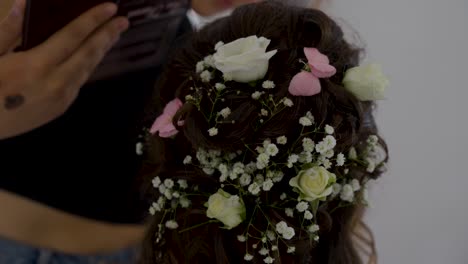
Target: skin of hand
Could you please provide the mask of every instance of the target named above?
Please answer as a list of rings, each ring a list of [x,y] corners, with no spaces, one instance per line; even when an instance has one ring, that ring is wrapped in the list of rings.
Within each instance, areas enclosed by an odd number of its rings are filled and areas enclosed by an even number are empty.
[[[115,16],[118,7],[112,3],[105,3],[92,8],[70,23],[42,44],[28,51],[11,52],[20,39],[24,13],[25,0],[16,0],[6,18],[0,19],[0,140],[26,133],[47,123],[62,115],[70,106],[76,98],[82,85],[86,82],[106,53],[118,40],[121,33],[127,29],[129,25],[127,18]]]

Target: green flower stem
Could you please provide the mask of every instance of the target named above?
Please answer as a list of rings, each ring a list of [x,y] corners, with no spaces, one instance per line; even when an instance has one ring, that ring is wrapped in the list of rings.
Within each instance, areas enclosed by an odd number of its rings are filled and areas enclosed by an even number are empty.
[[[178,233],[180,234],[184,232],[192,230],[197,228],[208,224],[220,222],[217,220],[209,220],[209,221],[195,225],[196,226],[189,227],[179,231]]]

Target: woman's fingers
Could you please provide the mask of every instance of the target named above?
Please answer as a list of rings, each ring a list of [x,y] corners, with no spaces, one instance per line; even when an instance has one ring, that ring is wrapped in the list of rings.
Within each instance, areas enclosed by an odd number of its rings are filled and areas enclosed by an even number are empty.
[[[25,0],[15,0],[11,9],[9,13],[0,23],[0,56],[10,51],[14,46],[14,45],[18,43],[21,37],[23,21],[24,18]]]
[[[82,46],[83,42],[87,39],[97,30],[114,16],[117,11],[117,6],[113,3],[105,3],[91,9],[71,22],[60,31],[56,33],[45,42],[32,50],[36,55],[38,60],[44,62],[46,67],[53,67],[65,61],[76,52],[77,49]]]

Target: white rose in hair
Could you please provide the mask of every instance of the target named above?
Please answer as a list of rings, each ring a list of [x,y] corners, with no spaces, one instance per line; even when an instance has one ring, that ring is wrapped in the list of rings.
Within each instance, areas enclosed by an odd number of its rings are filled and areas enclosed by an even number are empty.
[[[300,196],[300,198],[307,201],[312,202],[318,199],[326,198],[328,196],[333,193],[333,187],[332,187],[336,180],[336,175],[327,171],[324,167],[316,166],[309,169],[300,171],[298,175],[290,180],[289,185],[298,189]]]
[[[246,211],[245,206],[242,200],[236,195],[234,196],[228,193],[221,189],[219,189],[218,192],[210,196],[208,202],[204,204],[208,208],[206,213],[208,218],[212,218],[216,219],[220,221],[224,224],[226,229],[231,229],[237,226],[245,220],[246,216]]]
[[[213,57],[215,67],[225,75],[231,76],[232,80],[237,82],[246,83],[259,80],[264,78],[268,70],[269,63],[269,59],[276,54],[277,50],[266,52],[266,50],[271,41],[263,37],[251,36],[245,38],[241,38],[229,43],[217,47],[217,50]]]
[[[380,65],[376,64],[367,65],[351,68],[346,71],[343,81],[343,84],[346,89],[357,97],[359,100],[364,101],[381,100],[385,98],[385,88],[389,85],[389,81],[386,76],[382,73]]]

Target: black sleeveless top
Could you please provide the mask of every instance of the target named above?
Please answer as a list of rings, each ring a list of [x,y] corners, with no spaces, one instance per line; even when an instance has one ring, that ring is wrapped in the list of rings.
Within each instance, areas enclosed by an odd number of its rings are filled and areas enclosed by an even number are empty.
[[[11,139],[0,141],[0,188],[66,212],[97,220],[116,223],[137,223],[142,221],[147,208],[134,187],[135,179],[140,163],[140,158],[136,153],[136,144],[141,133],[145,105],[153,93],[154,85],[162,66],[160,65],[109,80],[95,82],[84,86],[77,99],[68,111],[61,117],[40,128],[28,133]],[[191,29],[190,23],[186,19],[179,29],[179,35]],[[174,46],[179,42],[175,39]]]

